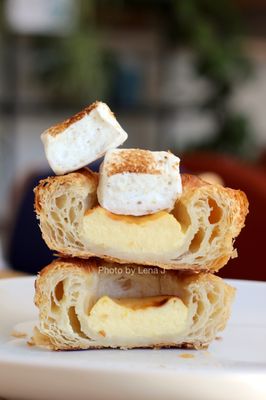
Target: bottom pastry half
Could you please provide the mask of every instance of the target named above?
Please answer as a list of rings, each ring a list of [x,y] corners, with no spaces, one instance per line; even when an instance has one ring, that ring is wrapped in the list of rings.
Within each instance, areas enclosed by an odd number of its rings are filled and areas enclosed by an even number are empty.
[[[34,332],[33,341],[36,345],[44,346],[56,350],[65,350],[99,348],[121,348],[126,349],[141,348],[183,347],[199,349],[208,345],[225,326],[229,317],[235,290],[220,278],[208,273],[191,274],[157,268],[109,263],[99,259],[84,261],[76,259],[58,259],[43,269],[36,279],[35,303],[39,310],[39,323]]]

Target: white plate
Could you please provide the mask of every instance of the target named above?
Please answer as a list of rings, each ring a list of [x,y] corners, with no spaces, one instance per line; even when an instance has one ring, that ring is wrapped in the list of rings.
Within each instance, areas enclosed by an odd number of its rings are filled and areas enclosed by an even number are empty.
[[[0,397],[11,399],[50,399],[65,400],[70,399],[111,400],[130,399],[139,400],[178,400],[218,400],[222,399],[257,400],[266,400],[266,282],[230,281],[238,290],[232,317],[220,340],[214,341],[207,351],[167,350],[96,350],[69,352],[52,352],[27,345],[25,339],[13,339],[10,334],[16,324],[36,319],[37,312],[33,305],[33,292],[34,278],[19,278],[0,281]],[[193,358],[183,358],[184,354],[191,354]]]

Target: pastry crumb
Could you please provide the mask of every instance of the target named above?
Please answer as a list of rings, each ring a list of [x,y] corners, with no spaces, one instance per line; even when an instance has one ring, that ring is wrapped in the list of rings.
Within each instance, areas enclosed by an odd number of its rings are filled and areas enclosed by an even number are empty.
[[[189,353],[183,353],[178,356],[181,358],[190,359],[195,357],[193,354]]]
[[[12,337],[19,338],[26,338],[27,336],[27,334],[23,332],[16,331],[12,331],[11,334]]]
[[[35,346],[35,342],[34,342],[33,338],[31,338],[27,341],[27,345],[30,347],[31,347]]]

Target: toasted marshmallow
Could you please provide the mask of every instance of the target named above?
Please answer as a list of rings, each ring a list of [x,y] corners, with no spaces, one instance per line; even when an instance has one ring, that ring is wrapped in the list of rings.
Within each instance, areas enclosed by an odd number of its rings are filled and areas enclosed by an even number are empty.
[[[169,152],[154,152],[146,150],[134,149],[114,149],[107,152],[100,169],[100,178],[97,193],[99,202],[102,207],[113,213],[117,214],[138,216],[152,214],[162,210],[171,211],[177,199],[181,196],[182,188],[181,178],[179,170],[180,159]]]
[[[76,170],[98,159],[104,155],[107,150],[118,147],[127,139],[127,134],[118,123],[114,115],[106,104],[100,102],[96,102],[91,105],[72,117],[48,129],[41,135],[41,139],[44,145],[46,156],[51,167],[55,173],[59,175]]]

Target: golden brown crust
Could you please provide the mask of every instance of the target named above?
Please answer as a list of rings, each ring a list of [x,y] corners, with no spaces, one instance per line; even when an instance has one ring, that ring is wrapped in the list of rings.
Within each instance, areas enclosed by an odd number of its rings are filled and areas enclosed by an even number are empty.
[[[143,173],[156,175],[161,172],[156,168],[156,163],[153,156],[152,152],[147,150],[137,149],[133,149],[131,150],[120,150],[118,154],[113,154],[113,159],[112,163],[108,164],[107,168],[108,170],[108,177],[116,174],[125,173]]]
[[[206,186],[210,186],[211,185],[207,182],[202,180],[202,179],[195,175],[185,174],[181,174],[183,188],[187,189],[195,189]]]
[[[231,215],[235,219],[229,222],[234,222],[234,229],[235,233],[234,236],[238,236],[241,230],[245,225],[245,219],[249,211],[249,203],[246,194],[242,191],[224,187],[219,184],[211,184],[194,175],[182,174],[182,183],[184,192],[183,195],[184,195],[188,192],[192,193],[197,190],[201,188],[211,187],[218,191],[222,191],[228,194],[228,198],[231,198],[233,204],[235,209],[231,210]]]
[[[57,124],[48,129],[47,129],[45,133],[51,135],[51,136],[55,136],[61,133],[71,125],[76,122],[80,120],[85,116],[87,115],[94,109],[99,105],[99,104],[98,100],[90,105],[84,108],[84,109],[73,116],[60,123]]]
[[[42,294],[38,285],[40,278],[44,279],[48,278],[50,273],[54,273],[58,270],[63,269],[67,266],[71,266],[72,270],[77,269],[82,269],[89,272],[93,269],[97,268],[99,261],[95,258],[91,258],[87,260],[82,260],[84,259],[65,257],[67,258],[57,259],[53,260],[50,264],[45,267],[39,272],[35,281],[35,297],[34,301],[36,306],[39,307],[42,302]]]
[[[73,258],[67,257],[69,258],[58,259],[54,260],[48,265],[41,270],[38,274],[38,276],[46,277],[50,272],[54,272],[58,269],[61,269],[68,265],[75,269],[82,269],[86,271],[90,271],[93,269],[97,268],[99,264],[99,260],[96,258],[91,258],[87,260],[77,258]]]
[[[34,208],[38,216],[42,210],[41,201],[43,195],[43,191],[47,192],[51,191],[54,185],[62,186],[66,186],[70,185],[74,182],[76,183],[80,182],[81,185],[86,183],[96,187],[97,188],[99,177],[98,173],[93,172],[88,168],[82,168],[82,169],[65,175],[48,177],[40,181],[37,187],[34,188],[35,199],[34,204]]]
[[[177,270],[178,266],[178,270],[186,272],[193,271],[193,273],[198,273],[202,272],[206,273],[211,272],[213,273],[216,272],[224,266],[225,266],[231,257],[230,255],[228,256],[223,256],[203,266],[201,265],[197,267],[197,266],[189,264],[175,262],[171,263],[154,262],[153,266],[163,269],[168,270]],[[59,251],[56,255],[63,259],[69,259],[69,257],[77,258],[77,257],[81,260],[88,260],[92,258],[98,258],[95,254],[86,251],[86,255],[82,252],[75,251],[72,255],[71,252]],[[134,266],[140,265],[133,260],[125,260],[105,255],[100,257],[107,262],[121,264],[119,265],[131,264]],[[150,266],[152,263],[143,261],[141,265],[146,266]]]

